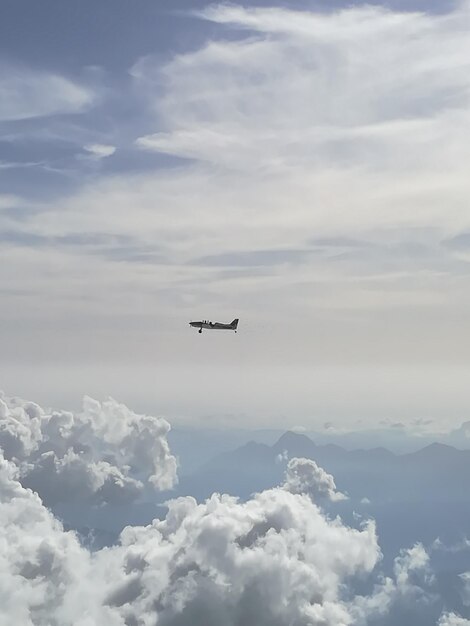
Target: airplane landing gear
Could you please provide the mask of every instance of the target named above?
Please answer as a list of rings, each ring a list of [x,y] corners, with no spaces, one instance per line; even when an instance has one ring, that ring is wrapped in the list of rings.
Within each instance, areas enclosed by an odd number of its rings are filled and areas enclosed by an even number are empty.
[[[200,328],[198,332],[200,334],[202,334],[202,328]]]

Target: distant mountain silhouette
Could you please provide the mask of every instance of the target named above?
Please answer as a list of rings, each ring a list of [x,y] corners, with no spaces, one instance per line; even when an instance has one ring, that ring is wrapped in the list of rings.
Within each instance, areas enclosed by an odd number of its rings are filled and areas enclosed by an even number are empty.
[[[272,447],[275,450],[282,451],[289,448],[294,447],[300,450],[303,446],[306,450],[310,450],[314,447],[316,447],[316,443],[307,436],[303,434],[291,431],[286,431]]]
[[[254,492],[279,484],[283,477],[287,458],[303,457],[312,459],[334,476],[339,489],[358,499],[365,497],[377,503],[384,502],[396,497],[432,502],[468,498],[467,478],[470,474],[470,450],[460,450],[444,444],[434,443],[416,452],[401,455],[397,455],[384,448],[364,449],[349,451],[335,444],[318,445],[304,434],[288,431],[272,446],[255,442],[250,442],[232,451],[216,456],[190,476],[182,477],[181,488],[201,498],[209,496],[213,491],[224,491],[245,498]]]
[[[402,546],[410,546],[419,541],[430,544],[438,537],[447,542],[457,541],[470,534],[470,499],[468,481],[470,474],[470,450],[460,450],[441,443],[433,443],[416,452],[398,455],[384,448],[347,450],[335,444],[319,445],[304,434],[289,431],[283,434],[274,445],[250,442],[234,450],[216,456],[191,475],[181,477],[178,494],[191,494],[201,500],[216,492],[228,493],[244,498],[255,492],[278,485],[282,482],[288,458],[303,457],[312,459],[334,476],[338,490],[349,495],[350,500],[331,505],[331,514],[340,514],[349,523],[356,524],[357,513],[376,519],[379,535],[385,554],[396,554]]]

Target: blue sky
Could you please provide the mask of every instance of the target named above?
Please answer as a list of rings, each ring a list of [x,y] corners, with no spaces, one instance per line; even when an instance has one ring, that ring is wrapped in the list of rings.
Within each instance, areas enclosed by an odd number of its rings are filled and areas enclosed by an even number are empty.
[[[467,411],[469,232],[467,167],[469,122],[468,3],[415,3],[390,2],[385,5],[257,2],[244,5],[195,2],[39,2],[4,1],[0,25],[0,208],[1,374],[7,392],[38,397],[41,402],[78,404],[82,394],[114,395],[140,409],[161,411],[183,419],[241,421],[270,425],[305,422],[307,428],[330,420],[357,426],[381,418],[405,420],[430,417],[443,426],[460,421]],[[188,319],[209,318],[228,320],[241,317],[239,335],[198,336],[187,328]]]

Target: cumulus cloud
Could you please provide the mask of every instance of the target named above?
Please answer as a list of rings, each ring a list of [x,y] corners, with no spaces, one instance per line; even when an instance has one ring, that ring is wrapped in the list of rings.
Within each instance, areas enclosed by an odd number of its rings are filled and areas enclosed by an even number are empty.
[[[23,485],[36,491],[46,503],[50,505],[69,500],[86,500],[92,503],[133,501],[149,486],[158,490],[169,489],[176,483],[176,459],[171,455],[166,436],[170,427],[164,419],[134,413],[125,406],[110,398],[102,403],[88,397],[84,399],[82,412],[76,414],[66,411],[46,411],[36,404],[3,396],[0,400],[0,446],[6,459],[14,463],[18,469],[18,476]]]
[[[429,570],[430,559],[428,553],[421,544],[417,544],[411,549],[404,551],[402,555],[395,560],[394,568],[394,572],[398,586],[402,588],[407,588],[412,584],[416,573],[423,576],[423,580],[428,585],[433,583],[433,576]]]
[[[18,481],[18,470],[9,462],[3,460],[0,469],[0,541],[5,547],[1,552],[2,602],[0,608],[4,623],[41,624],[150,624],[177,625],[201,623],[209,624],[314,624],[335,625],[352,623],[353,600],[345,591],[345,585],[352,577],[369,575],[381,556],[372,521],[359,530],[349,528],[337,520],[330,522],[306,494],[293,494],[282,488],[270,489],[243,503],[232,497],[216,494],[200,505],[190,496],[168,502],[168,515],[146,527],[128,527],[122,532],[120,545],[90,555],[71,532],[67,534],[31,491],[23,488]]]
[[[293,458],[287,463],[286,479],[283,485],[284,489],[292,493],[307,493],[315,502],[318,497],[325,497],[332,501],[345,500],[346,496],[336,490],[334,478],[312,460],[303,458]]]
[[[100,586],[108,573],[102,570],[99,563],[92,563],[92,556],[81,547],[73,532],[65,532],[62,526],[43,505],[39,497],[31,491],[22,487],[18,480],[17,467],[0,457],[0,621],[1,625],[16,624],[24,626],[69,625],[87,625],[100,624],[122,626],[123,621],[113,615],[111,610],[100,601]]]
[[[145,527],[126,527],[117,545],[92,552],[82,546],[73,532],[67,532],[46,508],[37,494],[23,486],[25,475],[23,457],[39,464],[59,491],[64,488],[62,472],[75,484],[69,487],[80,500],[79,483],[86,480],[87,468],[82,465],[76,475],[74,465],[81,450],[100,442],[106,461],[92,461],[88,470],[99,481],[101,463],[114,467],[114,477],[124,467],[116,461],[117,451],[132,464],[137,448],[141,456],[149,452],[137,435],[143,431],[147,441],[151,436],[148,423],[139,433],[134,432],[137,415],[112,400],[102,404],[86,398],[82,414],[46,412],[34,403],[2,398],[2,432],[7,433],[5,449],[12,460],[0,459],[0,623],[37,626],[148,625],[179,626],[199,624],[206,626],[250,624],[285,626],[289,624],[335,626],[375,624],[398,608],[419,606],[420,612],[432,603],[433,577],[427,553],[420,544],[402,552],[395,560],[392,577],[383,577],[377,569],[381,556],[373,520],[352,529],[338,518],[330,519],[312,498],[322,495],[335,499],[338,495],[332,477],[306,459],[291,459],[287,468],[285,481],[279,486],[254,495],[246,503],[228,495],[214,494],[201,504],[189,496],[168,501],[166,516]],[[442,615],[439,626],[460,626],[466,623],[453,614]],[[50,450],[40,452],[46,441]],[[159,431],[166,426],[156,423]]]
[[[173,575],[162,602],[162,624],[191,623],[195,612],[205,616],[204,624],[260,623],[265,624],[310,623],[338,624],[350,622],[348,603],[342,596],[341,585],[348,577],[367,573],[372,570],[380,554],[376,542],[374,525],[370,524],[361,531],[351,529],[338,522],[330,523],[308,497],[274,489],[258,494],[246,503],[240,503],[232,497],[215,495],[199,506],[192,498],[182,498],[170,503],[167,519],[144,529],[128,529],[123,532],[122,541],[140,563],[156,540],[168,542]],[[141,607],[141,615],[148,613],[156,597],[150,596]],[[158,551],[154,548],[153,561],[155,568],[159,562]],[[179,604],[181,619],[174,622]],[[145,569],[140,578],[145,587]]]
[[[383,576],[379,574],[372,593],[355,599],[355,616],[359,623],[369,623],[369,618],[375,625],[374,619],[379,619],[378,623],[391,624],[400,623],[402,615],[419,616],[420,623],[429,624],[436,620],[440,612],[438,596],[436,592],[435,579],[430,563],[429,555],[423,546],[419,543],[409,549],[402,549],[398,557],[394,560],[392,576]]]
[[[95,102],[95,96],[88,88],[59,75],[30,69],[23,67],[14,67],[3,64],[0,69],[0,121],[12,121],[65,113],[77,113],[87,109]]]

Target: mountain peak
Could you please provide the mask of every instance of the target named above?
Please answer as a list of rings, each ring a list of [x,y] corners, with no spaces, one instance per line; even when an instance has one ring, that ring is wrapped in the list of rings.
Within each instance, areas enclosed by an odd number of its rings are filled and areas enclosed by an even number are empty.
[[[408,457],[425,458],[435,460],[439,459],[458,458],[462,452],[452,446],[438,442],[435,442],[414,453],[409,454]]]
[[[282,451],[287,450],[294,448],[298,449],[299,447],[304,448],[311,449],[317,445],[307,436],[303,434],[292,431],[286,431],[273,446],[276,451],[278,450]]]

